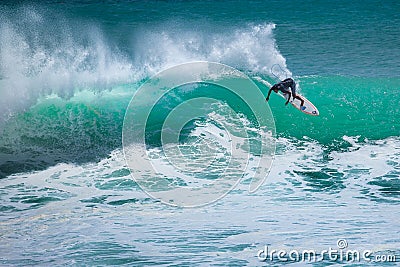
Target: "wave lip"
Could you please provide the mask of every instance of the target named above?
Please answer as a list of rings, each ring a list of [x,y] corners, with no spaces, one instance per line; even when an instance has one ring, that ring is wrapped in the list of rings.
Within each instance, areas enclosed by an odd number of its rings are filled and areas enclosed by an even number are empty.
[[[268,73],[274,64],[278,64],[286,70],[286,60],[278,51],[273,32],[276,25],[272,23],[266,23],[235,28],[228,32],[222,32],[217,29],[189,29],[183,24],[177,25],[177,29],[171,29],[168,24],[162,24],[154,28],[134,29],[129,34],[134,41],[129,49],[120,44],[110,35],[105,33],[98,24],[81,20],[76,21],[56,12],[30,6],[24,6],[13,9],[5,7],[0,10],[1,19],[0,26],[0,99],[0,124],[18,113],[23,112],[36,103],[38,98],[54,94],[66,99],[71,98],[77,91],[88,89],[98,92],[109,90],[116,85],[137,82],[169,67],[186,62],[201,61],[211,61],[226,64],[248,73]]]
[[[2,10],[0,14],[3,18],[0,24],[0,88],[0,122],[8,119],[18,112],[24,111],[35,103],[39,97],[54,94],[66,98],[72,97],[78,89],[91,88],[98,91],[119,83],[130,81],[135,73],[131,62],[117,49],[112,49],[110,43],[98,27],[91,25],[81,25],[61,17],[56,20],[54,14],[25,7],[19,9],[12,13]]]
[[[172,66],[190,61],[197,61],[202,60],[222,63],[229,65],[245,72],[264,73],[269,73],[274,64],[278,64],[290,73],[286,67],[286,61],[277,48],[276,41],[273,34],[276,25],[272,23],[266,23],[255,25],[248,25],[228,32],[208,31],[197,31],[182,29],[176,32],[157,28],[138,39],[134,46],[138,56],[135,61],[136,65],[144,66],[148,73],[155,73],[161,70]]]

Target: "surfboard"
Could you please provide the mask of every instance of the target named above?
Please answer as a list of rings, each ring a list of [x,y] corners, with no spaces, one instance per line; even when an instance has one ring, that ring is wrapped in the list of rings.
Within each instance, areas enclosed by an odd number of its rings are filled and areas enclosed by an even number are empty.
[[[297,97],[298,96],[304,100],[303,110],[300,105],[301,103],[301,101],[300,100],[291,98],[292,99],[288,102],[292,104],[292,106],[304,113],[310,115],[314,116],[318,116],[319,115],[319,111],[318,110],[313,104],[313,103],[303,96],[297,93]],[[287,101],[289,94],[282,94],[279,92],[278,94],[284,98]]]
[[[301,101],[297,99],[292,99],[289,101],[292,105],[294,107],[304,113],[310,115],[314,116],[318,116],[319,112],[317,108],[313,105],[311,101],[310,101],[305,97],[297,93],[298,96],[301,97],[304,101],[304,107],[306,108],[301,109],[300,105]],[[262,83],[268,87],[269,89],[272,85],[271,84],[260,77],[256,76],[254,79]],[[289,95],[287,94],[283,94],[280,92],[278,92],[278,96],[279,95],[285,99],[286,102]]]

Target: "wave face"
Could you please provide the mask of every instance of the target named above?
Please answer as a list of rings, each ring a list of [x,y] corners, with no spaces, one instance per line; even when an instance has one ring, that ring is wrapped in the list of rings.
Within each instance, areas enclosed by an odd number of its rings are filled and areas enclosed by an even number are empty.
[[[399,92],[395,88],[400,88],[400,78],[376,78],[333,76],[307,76],[298,78],[299,83],[303,89],[302,92],[309,100],[316,104],[320,112],[320,117],[315,117],[303,116],[291,108],[284,107],[281,99],[277,98],[271,105],[272,110],[276,117],[277,130],[285,135],[292,136],[299,138],[306,136],[319,141],[323,144],[328,145],[335,141],[342,139],[343,136],[358,136],[362,139],[371,139],[375,140],[382,139],[392,136],[399,136],[400,130],[400,125],[397,119],[400,109],[396,103]]]
[[[44,167],[60,162],[71,162],[82,163],[104,158],[111,151],[121,146],[121,133],[125,110],[137,84],[130,84],[113,88],[112,90],[98,94],[86,91],[79,92],[69,99],[65,99],[55,96],[45,97],[25,111],[9,119],[3,125],[0,143],[2,163],[1,170],[6,174],[40,166]],[[313,77],[298,77],[303,93],[318,106],[321,115],[317,117],[305,116],[289,106],[284,106],[283,100],[274,94],[271,96],[270,105],[275,118],[278,135],[297,139],[310,138],[332,149],[345,148],[351,144],[342,138],[346,136],[357,137],[358,141],[380,140],[390,137],[399,136],[400,126],[398,120],[397,91],[391,90],[392,86],[400,86],[400,78],[380,79],[352,78],[339,76],[333,77]],[[170,109],[169,101],[159,104],[160,115],[153,120],[158,124],[162,125],[164,111]],[[182,92],[171,102],[182,101],[188,97]],[[216,94],[210,86],[208,96],[212,97]],[[260,85],[265,94],[268,89]],[[235,100],[226,99],[227,102]]]

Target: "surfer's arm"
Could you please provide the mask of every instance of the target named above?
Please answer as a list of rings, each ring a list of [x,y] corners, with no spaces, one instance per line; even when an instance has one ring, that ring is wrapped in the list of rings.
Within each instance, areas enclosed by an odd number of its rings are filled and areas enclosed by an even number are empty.
[[[266,101],[268,101],[271,93],[273,89],[271,88],[268,93],[267,98],[266,96]]]

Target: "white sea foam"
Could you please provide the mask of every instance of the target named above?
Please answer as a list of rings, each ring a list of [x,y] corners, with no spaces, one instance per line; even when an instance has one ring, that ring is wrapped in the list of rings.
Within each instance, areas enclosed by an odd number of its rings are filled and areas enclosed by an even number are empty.
[[[273,34],[274,24],[247,25],[229,32],[212,32],[182,28],[177,31],[170,30],[167,25],[159,25],[156,29],[138,30],[133,29],[132,35],[137,42],[133,44],[132,53],[124,52],[115,45],[114,40],[107,35],[96,25],[85,23],[78,23],[61,18],[56,22],[41,11],[27,8],[15,11],[13,16],[5,12],[0,25],[0,122],[34,104],[39,97],[54,94],[67,98],[73,96],[77,90],[85,89],[98,90],[109,90],[117,84],[134,82],[143,79],[171,66],[189,61],[206,60],[227,64],[247,72],[251,72],[269,74],[272,66],[277,63],[287,71],[285,59],[278,51]]]
[[[380,193],[378,186],[367,183],[381,176],[399,170],[400,142],[399,138],[391,138],[359,145],[359,149],[350,149],[344,152],[330,152],[330,160],[323,159],[324,147],[312,140],[293,140],[278,138],[279,149],[269,177],[262,187],[252,195],[248,193],[247,186],[242,184],[235,190],[213,205],[194,209],[176,209],[151,200],[138,188],[129,183],[130,178],[124,166],[122,151],[115,151],[101,162],[80,166],[61,164],[39,172],[13,175],[2,180],[1,197],[4,210],[3,220],[0,224],[4,242],[0,242],[4,258],[18,261],[27,257],[24,248],[29,245],[38,260],[57,255],[61,261],[72,252],[96,244],[100,246],[102,242],[134,247],[142,257],[168,258],[172,252],[175,262],[185,261],[188,257],[195,262],[205,260],[222,261],[228,257],[252,266],[259,264],[256,256],[258,250],[269,244],[272,249],[310,249],[321,250],[336,246],[336,241],[343,236],[348,240],[350,249],[366,249],[378,252],[392,251],[398,253],[399,241],[393,229],[399,228],[397,202],[395,197],[387,198]],[[305,178],[305,172],[319,172],[329,175],[335,171],[344,175],[339,178],[345,186],[338,191],[321,187],[311,192],[313,180]],[[375,199],[388,200],[387,205],[374,203]],[[192,244],[200,244],[202,249],[191,250]]]
[[[113,84],[128,81],[133,76],[132,65],[118,50],[113,51],[100,30],[95,27],[91,27],[80,29],[75,29],[73,24],[69,25],[61,22],[56,23],[34,10],[23,9],[16,12],[15,16],[5,16],[0,25],[0,121],[30,106],[41,96],[56,94],[63,97],[73,96],[76,88],[107,88]]]
[[[234,30],[233,32],[200,32],[186,30],[177,32],[169,32],[161,28],[148,33],[136,43],[135,49],[141,56],[137,58],[137,64],[144,67],[151,73],[157,72],[162,68],[166,68],[177,64],[195,60],[206,60],[224,63],[242,70],[251,72],[269,74],[273,65],[278,64],[290,74],[286,67],[286,60],[280,53],[277,48],[273,33],[276,25],[271,23],[266,23],[253,26],[248,26]],[[148,60],[153,58],[158,60]]]

